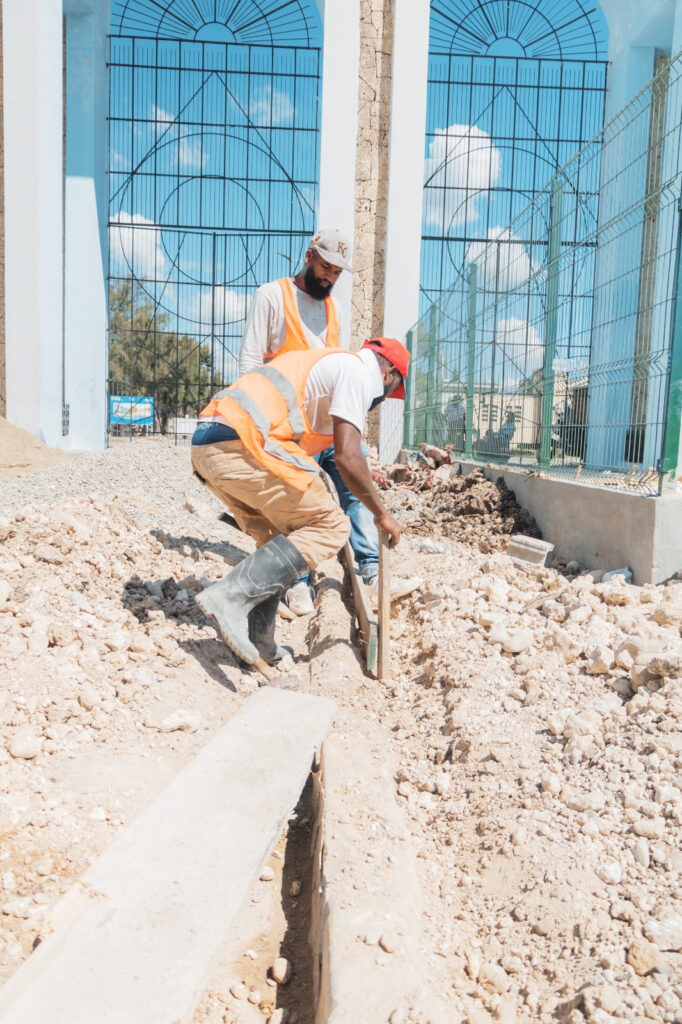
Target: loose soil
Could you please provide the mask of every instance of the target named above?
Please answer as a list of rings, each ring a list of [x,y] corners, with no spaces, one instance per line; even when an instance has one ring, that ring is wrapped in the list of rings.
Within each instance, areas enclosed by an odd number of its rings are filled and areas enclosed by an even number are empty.
[[[0,416],[0,482],[14,478],[63,461],[69,457],[64,452],[48,447],[28,431],[10,424]]]

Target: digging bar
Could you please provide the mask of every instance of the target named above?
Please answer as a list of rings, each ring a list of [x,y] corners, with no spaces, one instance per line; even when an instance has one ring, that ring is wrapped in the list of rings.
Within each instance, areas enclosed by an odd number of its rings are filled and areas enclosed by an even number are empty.
[[[380,549],[379,554],[378,599],[378,677],[380,681],[390,676],[390,619],[391,597],[390,588],[391,584],[389,536],[385,530],[379,530]]]

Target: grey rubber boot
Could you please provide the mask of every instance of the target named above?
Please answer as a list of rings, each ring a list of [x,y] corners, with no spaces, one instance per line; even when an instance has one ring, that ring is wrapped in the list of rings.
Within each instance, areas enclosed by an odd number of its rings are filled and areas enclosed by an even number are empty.
[[[283,591],[308,570],[307,564],[295,546],[285,537],[280,535],[260,548],[241,562],[223,579],[207,588],[197,595],[196,602],[206,616],[213,621],[225,642],[238,657],[249,664],[254,664],[261,655],[249,636],[249,614],[254,608],[270,598],[279,597]]]
[[[261,657],[269,664],[274,664],[280,661],[288,654],[293,654],[292,648],[278,645],[275,639],[275,625],[280,596],[274,596],[257,605],[249,614],[249,638],[258,650]]]

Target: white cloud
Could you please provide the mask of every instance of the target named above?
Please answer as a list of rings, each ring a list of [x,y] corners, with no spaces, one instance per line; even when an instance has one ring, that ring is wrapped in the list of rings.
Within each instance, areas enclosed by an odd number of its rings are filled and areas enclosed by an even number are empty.
[[[180,167],[184,170],[194,169],[199,170],[203,168],[207,162],[208,156],[203,150],[201,140],[196,138],[180,138],[178,146],[178,150]]]
[[[278,125],[291,125],[294,119],[295,109],[289,94],[281,90],[268,86],[253,96],[249,108],[249,117],[253,123],[261,126]]]
[[[157,106],[152,107],[151,117],[156,123],[157,136],[160,140],[160,144],[172,149],[172,144],[176,143],[180,169],[185,170],[201,170],[206,164],[208,157],[203,150],[201,138],[194,135],[186,136],[182,134],[183,127],[173,115]]]
[[[175,122],[176,118],[156,105],[152,105],[151,119],[159,123],[160,127],[161,132],[170,124]]]
[[[213,289],[209,288],[194,295],[185,315],[192,320],[209,326],[214,316],[215,323],[220,326],[239,323],[245,318],[251,296],[240,292],[236,292],[223,285],[216,285]]]
[[[430,144],[425,166],[424,222],[447,234],[452,226],[464,224],[478,217],[476,198],[483,192],[487,192],[498,180],[501,167],[501,153],[493,144],[490,136],[476,126],[454,124],[445,129],[437,130]]]
[[[166,258],[161,246],[161,232],[153,222],[138,214],[131,215],[122,210],[111,222],[110,233],[110,258],[118,272],[125,273],[129,272],[139,278],[161,279],[164,275],[166,267]]]
[[[498,321],[496,336],[496,344],[498,355],[501,351],[506,366],[504,375],[508,383],[510,378],[520,379],[530,374],[542,365],[544,356],[544,343],[534,326],[527,321],[514,317]]]
[[[507,291],[515,288],[530,279],[539,269],[539,264],[530,257],[525,247],[518,237],[510,230],[499,227],[493,227],[488,230],[487,236],[490,242],[474,242],[469,245],[465,258],[467,263],[477,262],[478,283],[479,287],[493,287],[497,285],[498,290]],[[500,246],[489,243],[500,240]]]

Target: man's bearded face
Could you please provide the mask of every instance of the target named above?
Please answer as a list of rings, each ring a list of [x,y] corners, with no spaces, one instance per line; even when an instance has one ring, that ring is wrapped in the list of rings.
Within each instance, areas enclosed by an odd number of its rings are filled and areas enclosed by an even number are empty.
[[[312,252],[304,272],[304,277],[306,292],[312,297],[319,300],[326,299],[330,294],[333,287],[341,273],[341,269],[329,263],[321,258],[318,253]]]

